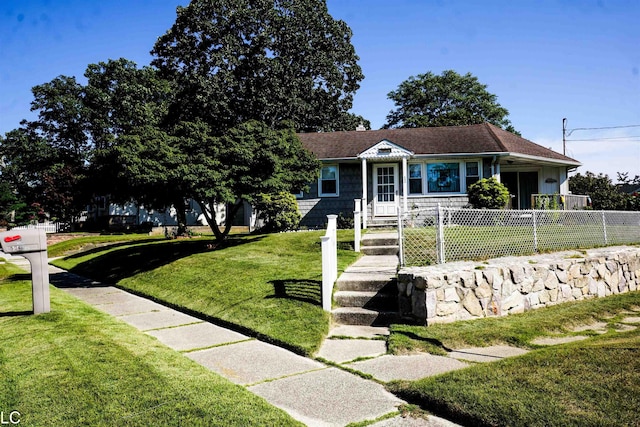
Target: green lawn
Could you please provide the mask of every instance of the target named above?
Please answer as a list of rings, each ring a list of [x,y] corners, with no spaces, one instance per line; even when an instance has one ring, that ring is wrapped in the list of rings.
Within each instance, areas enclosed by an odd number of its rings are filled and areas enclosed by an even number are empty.
[[[200,238],[167,241],[163,240],[136,242],[98,248],[57,260],[53,263],[74,273],[119,286],[223,323],[227,323],[303,354],[313,354],[319,347],[329,328],[329,314],[322,310],[320,297],[321,279],[321,257],[320,238],[325,232],[301,232],[247,236],[230,236],[226,242],[218,247],[212,239]],[[351,250],[338,250],[339,270],[354,262],[358,255]],[[346,247],[353,243],[353,231],[339,231],[339,247]],[[54,244],[51,249],[57,250]]]
[[[534,237],[533,226],[444,226],[443,231],[445,252],[444,257],[447,262],[473,260],[482,260],[495,257],[527,255],[543,252],[590,248],[602,246],[606,246],[603,233],[602,226],[591,225],[587,226],[583,225],[570,227],[556,224],[547,224],[538,226]],[[437,263],[436,242],[436,228],[432,227],[404,228],[404,253],[406,265],[431,265]],[[637,227],[619,226],[607,226],[608,244],[640,244],[640,235]]]
[[[301,425],[286,414],[243,388],[230,382],[128,325],[98,311],[60,290],[51,287],[51,313],[36,315],[24,314],[31,310],[31,286],[27,275],[8,264],[0,264],[0,409],[7,417],[10,412],[18,410],[20,425],[33,426],[63,425],[68,426],[93,426],[210,425],[243,426],[252,425],[275,426]]]
[[[619,333],[615,328],[626,316],[640,316],[640,292],[632,292],[599,299],[564,304],[511,316],[423,327],[400,325],[393,327],[389,343],[391,352],[427,351],[441,355],[448,349],[506,343],[534,349],[529,354],[497,362],[478,364],[466,369],[413,382],[397,382],[390,385],[390,390],[402,397],[427,409],[469,425],[514,426],[623,426],[638,425],[638,409],[640,405],[640,329]],[[586,332],[591,337],[583,341],[543,348],[531,344],[533,338],[554,335],[577,335],[572,330],[573,326],[590,324],[596,321],[607,323],[609,331],[603,335]]]

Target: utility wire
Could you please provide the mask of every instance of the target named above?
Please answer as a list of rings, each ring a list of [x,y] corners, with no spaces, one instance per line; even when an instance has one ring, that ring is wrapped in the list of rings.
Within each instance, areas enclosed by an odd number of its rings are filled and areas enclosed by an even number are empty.
[[[583,128],[578,128],[572,129],[567,131],[567,136],[570,136],[572,132],[576,131],[577,130],[599,130],[616,129],[629,128],[640,127],[640,124],[636,125],[629,125],[619,126],[603,127]]]
[[[618,140],[624,140],[635,141],[639,140],[640,136],[627,136],[623,137],[607,137],[588,139],[566,139],[567,142],[575,142],[594,141]],[[625,141],[621,141],[619,142],[623,142]]]

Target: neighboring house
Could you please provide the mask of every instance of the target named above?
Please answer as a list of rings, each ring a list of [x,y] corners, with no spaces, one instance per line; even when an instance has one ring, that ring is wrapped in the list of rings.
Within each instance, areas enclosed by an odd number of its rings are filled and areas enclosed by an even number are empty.
[[[159,210],[147,209],[143,206],[132,202],[124,205],[120,205],[109,202],[108,197],[100,196],[95,198],[93,205],[87,207],[87,211],[80,222],[95,222],[100,228],[127,229],[143,223],[149,223],[154,227],[174,227],[178,225],[175,207]],[[250,204],[245,202],[233,219],[233,226],[247,226],[251,232],[258,227],[257,214]],[[184,207],[187,219],[187,226],[193,226],[208,225],[199,205],[194,200],[187,200]],[[218,209],[217,220],[220,225],[226,221],[224,209]]]
[[[350,217],[354,209],[354,199],[363,199],[363,223],[396,216],[398,206],[405,210],[417,207],[435,207],[439,203],[445,206],[464,206],[468,204],[467,187],[480,179],[494,176],[508,188],[512,196],[511,209],[529,209],[533,194],[569,194],[568,172],[580,166],[580,162],[487,123],[479,125],[354,131],[298,134],[304,146],[316,155],[322,164],[319,180],[310,185],[310,190],[297,196],[302,219],[301,226],[318,227],[325,225],[327,214],[341,214]]]

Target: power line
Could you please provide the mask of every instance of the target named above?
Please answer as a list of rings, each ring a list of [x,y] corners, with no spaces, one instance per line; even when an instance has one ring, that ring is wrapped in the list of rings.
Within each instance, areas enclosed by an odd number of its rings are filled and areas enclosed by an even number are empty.
[[[570,136],[572,132],[576,131],[577,130],[601,130],[616,129],[629,128],[640,127],[640,125],[626,125],[622,126],[617,126],[603,127],[583,128],[576,128],[569,130],[566,136]]]
[[[615,126],[601,127],[581,128],[577,128],[569,130],[567,128],[567,119],[563,117],[562,121],[563,127],[562,126],[563,146],[563,155],[566,155],[566,141],[578,142],[589,141],[603,141],[616,139],[619,137],[603,138],[592,139],[574,140],[567,140],[566,137],[571,135],[574,131],[581,130],[602,130],[619,129],[640,127],[640,124],[628,125]],[[633,137],[624,137],[624,139],[632,138],[636,138],[635,136]]]
[[[639,140],[640,136],[626,136],[624,137],[605,137],[601,138],[585,139],[566,139],[566,141],[573,142],[597,141],[618,140],[624,140],[635,141]],[[625,141],[620,141],[623,142]]]

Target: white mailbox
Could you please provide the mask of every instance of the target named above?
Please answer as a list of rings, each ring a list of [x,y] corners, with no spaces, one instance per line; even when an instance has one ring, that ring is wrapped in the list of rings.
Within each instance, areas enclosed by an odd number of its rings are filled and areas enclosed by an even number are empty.
[[[49,279],[46,234],[43,230],[29,229],[24,230],[12,230],[0,233],[0,242],[3,252],[10,255],[19,255],[25,257],[31,263],[33,309],[34,314],[47,313],[50,311]]]

